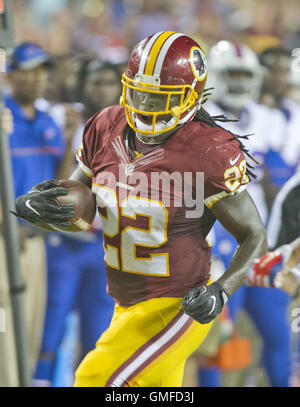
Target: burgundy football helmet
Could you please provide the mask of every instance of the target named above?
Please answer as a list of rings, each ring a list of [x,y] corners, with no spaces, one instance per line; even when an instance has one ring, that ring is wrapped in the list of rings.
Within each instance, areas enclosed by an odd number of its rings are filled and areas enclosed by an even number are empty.
[[[207,63],[205,55],[200,46],[191,38],[184,34],[170,31],[163,31],[152,35],[138,43],[131,54],[126,72],[122,76],[123,89],[121,102],[125,107],[126,115],[128,123],[136,132],[153,137],[157,136],[193,119],[200,105],[207,75]]]

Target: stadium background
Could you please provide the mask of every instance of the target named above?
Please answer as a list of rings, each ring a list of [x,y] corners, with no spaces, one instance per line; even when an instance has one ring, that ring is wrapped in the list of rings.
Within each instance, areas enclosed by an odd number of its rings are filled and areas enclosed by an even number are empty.
[[[72,81],[78,81],[78,61],[88,61],[96,58],[119,65],[121,69],[125,66],[132,46],[138,41],[155,32],[163,30],[171,30],[183,32],[197,39],[206,52],[220,40],[239,41],[249,45],[257,54],[272,46],[284,46],[291,50],[300,47],[300,0],[117,0],[13,0],[14,35],[16,44],[26,41],[36,42],[58,61],[54,80],[49,81],[46,99],[56,98],[59,93],[59,85],[63,83],[72,85]],[[261,340],[258,333],[246,314],[242,312],[238,318],[236,326],[238,334],[250,339],[253,349],[253,358],[244,370],[229,370],[223,374],[222,385],[227,386],[268,386],[269,384],[263,369],[258,362],[261,348]],[[71,311],[66,322],[64,338],[59,349],[52,386],[70,386],[73,381],[73,367],[78,346],[78,315]],[[193,359],[187,368],[184,384],[188,386],[197,386],[197,363]],[[62,100],[63,103],[79,102],[74,95],[67,100]],[[297,362],[294,366],[295,378],[299,372]]]

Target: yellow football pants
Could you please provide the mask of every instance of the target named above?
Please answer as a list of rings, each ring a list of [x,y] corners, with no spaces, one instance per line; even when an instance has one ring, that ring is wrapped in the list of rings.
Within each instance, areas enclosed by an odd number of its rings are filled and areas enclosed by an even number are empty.
[[[212,324],[200,324],[189,317],[182,311],[180,298],[154,298],[129,307],[121,307],[116,305],[113,317],[110,326],[102,335],[98,341],[95,349],[88,353],[76,371],[74,386],[89,387],[181,387],[186,359],[196,350],[205,338]]]

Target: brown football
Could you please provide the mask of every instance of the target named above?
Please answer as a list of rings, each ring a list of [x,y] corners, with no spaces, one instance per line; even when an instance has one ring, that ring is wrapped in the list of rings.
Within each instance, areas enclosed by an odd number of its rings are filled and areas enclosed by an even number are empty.
[[[89,187],[82,183],[76,181],[70,180],[60,180],[60,186],[69,190],[69,193],[66,195],[55,197],[56,201],[62,204],[74,204],[75,208],[75,214],[74,218],[70,219],[71,226],[67,227],[61,227],[53,224],[49,224],[50,228],[43,224],[36,224],[44,229],[51,230],[51,228],[58,231],[65,232],[76,232],[85,231],[90,228],[95,216],[96,210],[96,200],[94,195]]]

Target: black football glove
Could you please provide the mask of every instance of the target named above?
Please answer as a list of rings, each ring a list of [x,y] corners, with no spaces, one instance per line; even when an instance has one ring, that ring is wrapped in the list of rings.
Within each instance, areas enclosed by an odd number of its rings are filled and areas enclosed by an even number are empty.
[[[60,184],[58,180],[48,180],[36,185],[28,193],[18,197],[15,204],[16,208],[16,212],[10,212],[18,217],[33,223],[48,223],[60,226],[70,226],[69,220],[74,217],[75,213],[73,204],[61,204],[55,201],[54,198],[60,196],[67,195],[69,191],[65,188],[59,187]]]
[[[32,191],[36,190],[41,192],[52,188],[59,187],[60,187],[60,181],[56,179],[49,179],[51,180],[47,180],[35,185],[36,186],[32,187]]]
[[[194,288],[182,299],[182,306],[185,313],[197,321],[203,324],[209,323],[217,317],[221,312],[225,303],[227,302],[227,296],[222,287],[219,283],[215,282],[208,286],[202,286]]]

